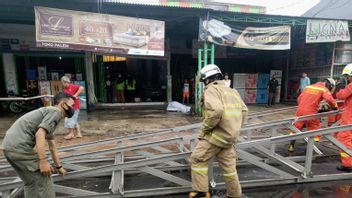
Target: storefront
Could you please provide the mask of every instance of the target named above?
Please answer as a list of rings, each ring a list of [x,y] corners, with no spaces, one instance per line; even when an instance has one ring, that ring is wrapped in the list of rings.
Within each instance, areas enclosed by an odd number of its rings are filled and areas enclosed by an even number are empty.
[[[93,55],[93,64],[96,69],[102,67],[100,73],[98,70],[99,75],[96,80],[98,82],[96,87],[99,100],[108,103],[124,103],[145,102],[163,102],[167,101],[167,60],[148,57],[139,57],[137,56],[125,57],[109,55]],[[124,102],[119,97],[117,93],[119,85],[117,85],[123,83],[123,98]],[[98,62],[102,62],[101,67]]]
[[[312,43],[308,44],[305,42],[307,19],[300,17],[271,16],[262,14],[241,13],[252,9],[230,9],[223,11],[216,11],[202,7],[168,7],[104,2],[101,9],[96,10],[93,4],[88,2],[77,5],[62,4],[60,7],[64,9],[97,13],[102,12],[117,17],[122,16],[137,17],[143,19],[161,21],[165,23],[165,45],[162,54],[127,54],[120,51],[113,52],[101,51],[97,52],[94,48],[83,50],[72,50],[40,48],[36,48],[35,31],[33,18],[35,5],[28,5],[28,13],[21,15],[16,24],[0,33],[0,38],[3,39],[1,53],[13,53],[15,61],[11,64],[7,64],[9,68],[14,65],[21,72],[13,83],[17,90],[27,87],[25,78],[34,76],[34,70],[45,65],[48,82],[55,77],[68,73],[72,76],[86,81],[90,101],[108,102],[106,84],[108,74],[114,86],[119,72],[126,81],[129,74],[136,83],[133,97],[129,97],[127,102],[161,102],[174,100],[181,101],[183,84],[185,79],[195,82],[195,75],[198,70],[198,49],[203,49],[204,44],[199,41],[199,25],[200,18],[211,17],[240,29],[249,27],[260,28],[271,28],[281,26],[290,26],[290,48],[276,50],[260,49],[247,49],[240,47],[228,47],[216,45],[214,57],[215,61],[222,71],[230,74],[234,89],[246,89],[252,93],[265,92],[267,82],[273,71],[280,75],[281,83],[279,98],[284,99],[295,99],[294,91],[300,74],[304,71],[308,73],[313,82],[329,75],[331,68],[333,51],[338,50],[339,46],[346,47],[344,43],[340,44],[326,43]],[[150,36],[141,31],[140,35],[133,34],[129,35],[124,34],[112,35],[110,40],[83,37],[78,40],[94,44],[102,42],[108,43],[129,42],[123,45],[128,46],[146,46],[142,38]],[[257,73],[256,82],[244,87],[235,84],[243,73],[247,76],[245,80]],[[6,87],[1,84],[0,89],[3,96],[7,94]],[[12,47],[12,39],[19,39],[17,46]],[[116,91],[114,87],[113,92],[113,102],[117,102]],[[134,43],[132,38],[139,38]],[[341,66],[336,66],[336,73]],[[45,6],[55,7],[53,4]],[[0,72],[4,73],[4,66]],[[266,78],[262,83],[261,78]],[[83,31],[92,30],[88,28]],[[40,80],[39,75],[36,80]],[[11,32],[7,30],[15,30]]]

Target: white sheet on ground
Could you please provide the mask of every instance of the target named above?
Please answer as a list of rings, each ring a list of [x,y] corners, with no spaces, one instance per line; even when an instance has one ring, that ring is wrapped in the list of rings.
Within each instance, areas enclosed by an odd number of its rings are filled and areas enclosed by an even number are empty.
[[[178,102],[174,101],[170,102],[169,103],[166,110],[168,111],[175,112],[189,113],[191,108],[192,107],[189,107]]]

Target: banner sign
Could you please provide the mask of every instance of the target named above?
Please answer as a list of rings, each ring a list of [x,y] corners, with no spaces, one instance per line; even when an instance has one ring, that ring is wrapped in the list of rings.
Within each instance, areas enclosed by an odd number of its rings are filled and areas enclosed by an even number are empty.
[[[165,24],[163,21],[136,18],[103,14],[66,10],[42,7],[35,7],[36,41],[38,47],[54,48],[80,50],[106,52],[111,53],[141,55],[164,56],[164,46]]]
[[[240,27],[233,27],[221,21],[215,19],[205,20],[200,20],[199,40],[211,42],[215,43],[219,45],[230,46],[240,48],[254,49],[265,50],[286,50],[290,49],[291,26],[289,26],[263,27],[248,27],[244,28]]]
[[[334,20],[307,20],[306,33],[306,43],[320,43],[327,42],[346,41],[350,41],[350,37],[348,25],[348,21]]]

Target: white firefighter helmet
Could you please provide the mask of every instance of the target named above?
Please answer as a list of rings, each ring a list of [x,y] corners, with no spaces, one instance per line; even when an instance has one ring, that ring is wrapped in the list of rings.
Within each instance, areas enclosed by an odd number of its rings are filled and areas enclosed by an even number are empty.
[[[335,87],[336,83],[334,79],[332,78],[325,78],[327,79],[323,79],[328,82],[328,88],[330,91]]]
[[[347,75],[352,76],[352,63],[348,64],[344,67],[342,74],[343,75]]]
[[[217,74],[222,74],[221,71],[217,65],[213,64],[209,64],[207,65],[201,69],[200,73],[201,75],[201,81],[203,81],[208,78]]]

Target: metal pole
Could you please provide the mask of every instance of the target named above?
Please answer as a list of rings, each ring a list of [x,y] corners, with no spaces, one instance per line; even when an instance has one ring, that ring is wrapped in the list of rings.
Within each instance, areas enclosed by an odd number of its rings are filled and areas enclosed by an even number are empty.
[[[333,46],[333,50],[332,57],[331,66],[330,77],[333,78],[334,72],[335,57],[335,53],[336,43],[336,41]]]
[[[172,101],[172,82],[171,69],[171,65],[170,61],[171,57],[170,56],[166,62],[167,64],[167,101],[170,102]]]
[[[215,190],[216,184],[214,177],[214,166],[213,168],[214,161],[214,157],[210,159],[208,165],[208,177],[210,186],[213,190],[214,188]]]
[[[210,62],[211,60],[211,64],[214,64],[215,60],[215,46],[213,42],[211,45],[211,58]]]
[[[207,65],[208,63],[208,45],[205,41],[204,46],[204,61],[203,59],[204,65],[203,66]]]
[[[311,175],[312,160],[313,156],[313,151],[314,141],[312,137],[309,137],[308,140],[307,148],[306,153],[305,166],[305,170],[302,176],[305,178],[306,178]]]
[[[276,137],[277,135],[277,127],[273,127],[272,130],[272,137]],[[276,147],[276,143],[272,143],[271,146],[271,152],[274,153],[275,153]]]
[[[289,71],[290,67],[289,69],[290,59],[290,51],[287,51],[287,57],[286,64],[285,79],[284,99],[288,100],[287,99],[288,93],[288,89],[289,75]]]

